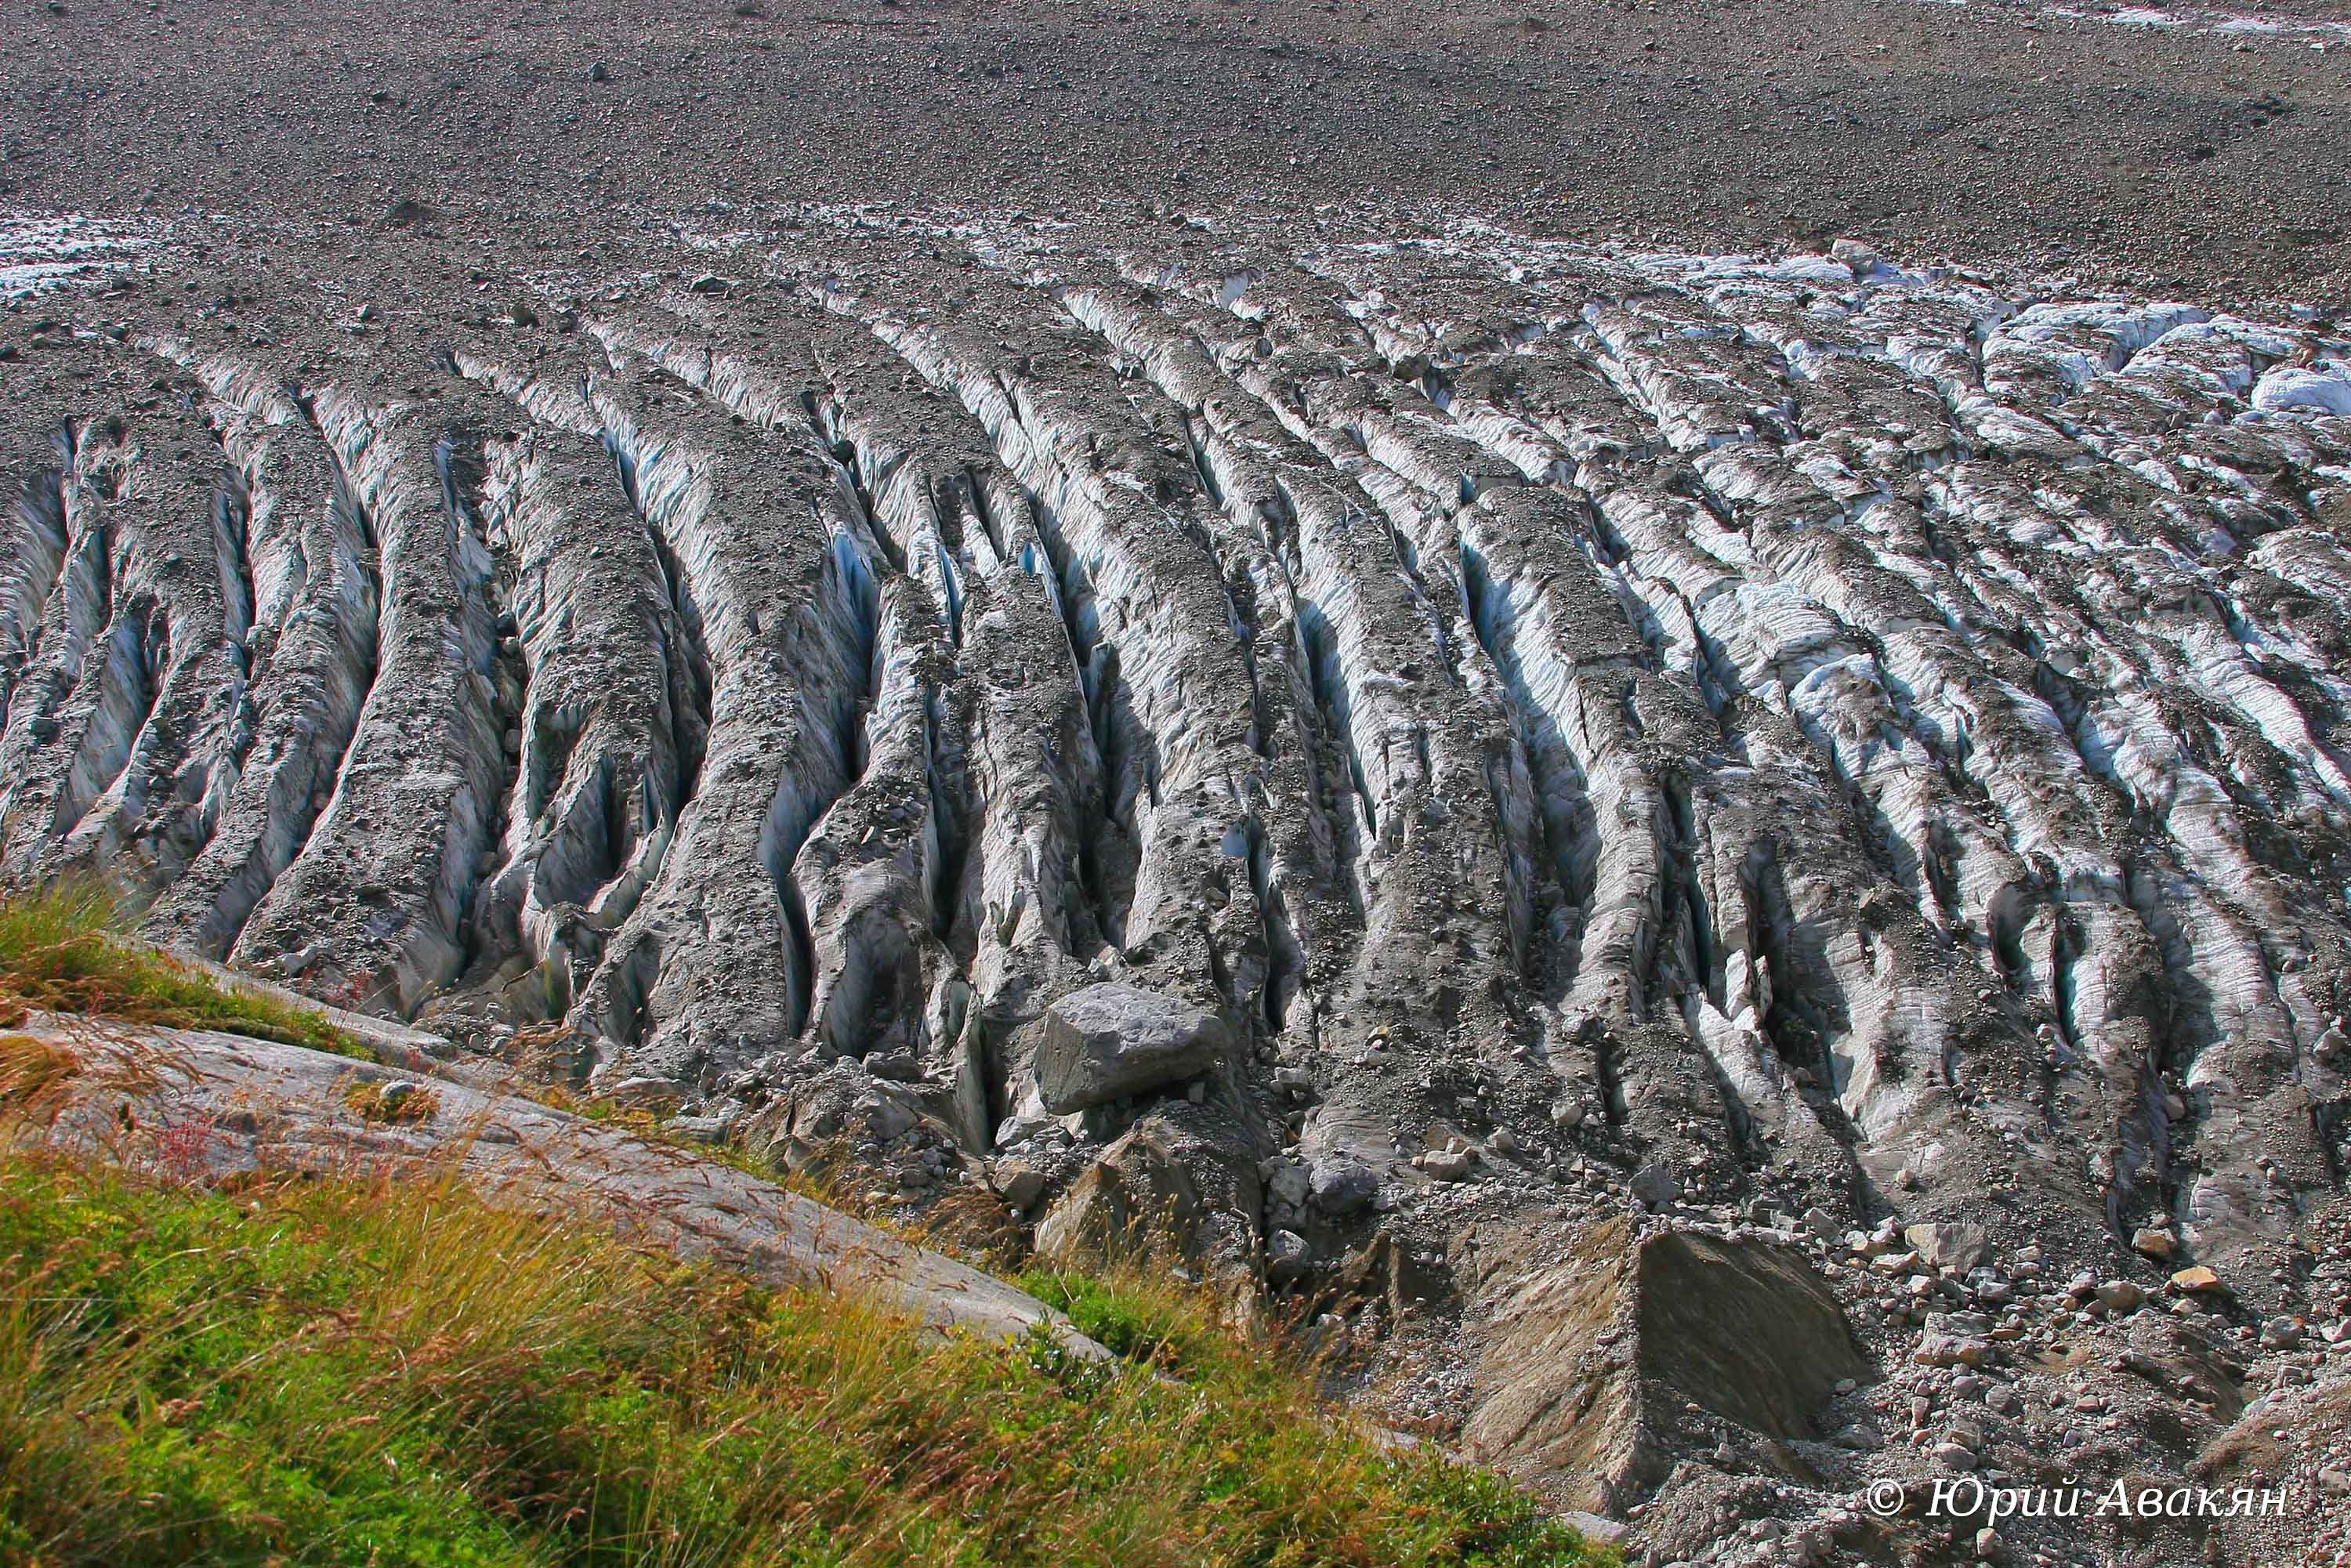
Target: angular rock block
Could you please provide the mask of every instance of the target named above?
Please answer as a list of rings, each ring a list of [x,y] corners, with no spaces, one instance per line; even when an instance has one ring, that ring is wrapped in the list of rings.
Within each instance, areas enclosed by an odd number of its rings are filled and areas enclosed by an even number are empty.
[[[1039,1089],[1048,1109],[1059,1114],[1075,1112],[1196,1076],[1220,1061],[1230,1043],[1230,1033],[1217,1016],[1204,1009],[1156,992],[1118,983],[1101,983],[1075,991],[1053,1005],[1045,1017],[1036,1060]]]
[[[1538,1233],[1479,1254],[1487,1284],[1507,1281],[1483,1339],[1465,1444],[1471,1454],[1553,1484],[1567,1505],[1613,1512],[1666,1477],[1671,1448],[1655,1428],[1685,1404],[1696,1405],[1764,1437],[1782,1440],[1813,1436],[1813,1414],[1843,1378],[1865,1378],[1869,1369],[1828,1286],[1797,1252],[1770,1243],[1729,1241],[1693,1232],[1664,1232],[1636,1241],[1631,1222],[1619,1217],[1583,1228],[1562,1255]]]

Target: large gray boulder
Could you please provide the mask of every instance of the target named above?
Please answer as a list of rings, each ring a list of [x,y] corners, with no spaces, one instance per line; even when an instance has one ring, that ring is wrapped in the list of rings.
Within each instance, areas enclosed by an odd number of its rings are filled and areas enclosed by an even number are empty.
[[[1047,1108],[1058,1114],[1075,1112],[1201,1074],[1220,1061],[1230,1045],[1229,1032],[1218,1016],[1197,1006],[1150,990],[1107,981],[1087,987],[1059,1000],[1045,1015],[1035,1065],[1039,1089]]]
[[[1774,1443],[1814,1437],[1813,1414],[1842,1379],[1871,1375],[1832,1290],[1797,1250],[1680,1230],[1638,1236],[1631,1218],[1618,1215],[1564,1239],[1533,1229],[1479,1249],[1476,1265],[1497,1303],[1481,1333],[1479,1371],[1463,1443],[1471,1457],[1512,1470],[1573,1507],[1617,1513],[1666,1479],[1673,1465],[1677,1413],[1699,1408]]]

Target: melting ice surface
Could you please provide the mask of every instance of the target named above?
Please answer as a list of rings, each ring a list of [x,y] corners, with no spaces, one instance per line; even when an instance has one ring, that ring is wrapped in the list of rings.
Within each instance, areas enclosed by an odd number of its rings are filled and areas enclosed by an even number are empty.
[[[2053,15],[2098,20],[2126,26],[2184,29],[2193,32],[2226,36],[2303,39],[2320,45],[2351,42],[2351,26],[2291,16],[2258,16],[2231,12],[2133,5],[2111,11],[2085,10],[2058,5],[2048,8]]]
[[[2231,11],[2131,5],[2112,7],[2067,4],[2014,7],[2025,14],[2101,22],[2130,27],[2174,29],[2265,42],[2304,43],[2320,49],[2351,44],[2351,25],[2283,15],[2252,15]],[[1972,0],[1913,0],[1913,3],[1967,7]]]
[[[0,300],[21,299],[81,280],[95,279],[120,267],[154,242],[121,225],[81,216],[0,212]]]

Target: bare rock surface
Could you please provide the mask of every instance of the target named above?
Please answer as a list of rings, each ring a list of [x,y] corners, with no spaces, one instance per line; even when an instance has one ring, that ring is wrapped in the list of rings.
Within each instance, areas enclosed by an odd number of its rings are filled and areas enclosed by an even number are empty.
[[[1108,1354],[1047,1307],[989,1276],[731,1166],[518,1097],[286,1045],[204,1030],[158,1030],[37,1016],[25,1030],[74,1052],[82,1066],[31,1135],[57,1149],[148,1165],[176,1179],[213,1181],[239,1172],[301,1170],[353,1177],[462,1179],[492,1202],[599,1219],[631,1239],[716,1263],[777,1286],[813,1287],[863,1295],[933,1325],[1011,1338],[1040,1326],[1082,1355]],[[373,1090],[374,1115],[353,1104],[352,1090]]]

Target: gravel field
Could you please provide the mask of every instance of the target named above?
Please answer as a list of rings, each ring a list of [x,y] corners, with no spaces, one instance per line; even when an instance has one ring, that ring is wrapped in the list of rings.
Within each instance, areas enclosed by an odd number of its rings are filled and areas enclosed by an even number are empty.
[[[616,210],[884,198],[1051,204],[1360,201],[1484,212],[1542,235],[1652,236],[1710,251],[1858,235],[1913,261],[2040,262],[2213,299],[2282,298],[2338,308],[2351,286],[2351,7],[2308,3],[2253,31],[2220,19],[2154,26],[1991,0],[1657,4],[1390,0],[1321,5],[935,5],[911,0],[649,6],[463,1],[414,12],[345,4],[180,5],[11,0],[12,46],[0,64],[0,198],[18,204],[372,219],[405,197],[501,214],[542,235],[609,229]]]

